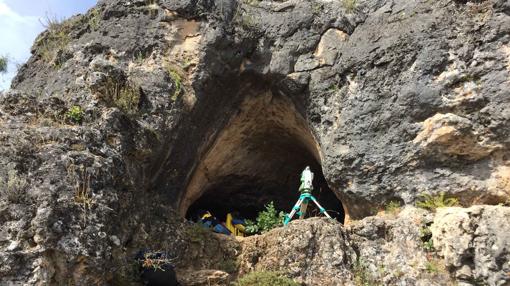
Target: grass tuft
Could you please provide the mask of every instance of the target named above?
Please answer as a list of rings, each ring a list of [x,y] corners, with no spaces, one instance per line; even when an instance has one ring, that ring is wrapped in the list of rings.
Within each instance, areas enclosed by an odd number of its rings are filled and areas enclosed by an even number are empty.
[[[109,104],[114,106],[118,108],[123,112],[128,115],[133,115],[137,113],[139,108],[140,99],[141,95],[140,88],[134,84],[128,81],[118,81],[111,77],[109,77],[106,81],[104,88],[104,94],[102,95],[103,99]]]
[[[400,202],[396,201],[391,201],[387,203],[385,207],[385,212],[389,214],[395,215],[399,213],[400,212],[400,208],[401,206]]]
[[[416,206],[432,211],[436,211],[437,208],[449,207],[458,206],[459,202],[457,198],[446,198],[444,192],[441,192],[439,195],[435,196],[427,194],[422,195],[422,201],[416,203]]]
[[[45,18],[41,23],[47,30],[47,33],[41,38],[37,41],[39,52],[41,57],[45,62],[53,64],[54,67],[60,67],[63,63],[58,58],[58,53],[61,51],[66,49],[71,40],[69,34],[73,25],[76,22],[71,20],[63,21],[55,17],[50,16],[47,14]]]

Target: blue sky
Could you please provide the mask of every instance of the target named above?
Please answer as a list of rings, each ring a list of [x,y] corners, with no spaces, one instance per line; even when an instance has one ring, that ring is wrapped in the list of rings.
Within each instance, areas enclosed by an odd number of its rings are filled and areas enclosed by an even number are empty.
[[[0,55],[6,56],[10,59],[10,64],[8,68],[8,73],[4,75],[0,75],[0,90],[8,88],[13,77],[16,71],[16,64],[20,64],[26,62],[30,55],[30,48],[37,35],[44,30],[42,23],[47,14],[60,20],[76,14],[85,12],[96,4],[96,0],[0,0]]]

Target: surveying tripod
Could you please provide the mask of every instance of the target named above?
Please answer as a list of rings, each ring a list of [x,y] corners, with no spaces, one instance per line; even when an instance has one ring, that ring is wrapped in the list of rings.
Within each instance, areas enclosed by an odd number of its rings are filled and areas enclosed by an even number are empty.
[[[295,214],[299,215],[300,219],[304,218],[309,201],[313,201],[317,206],[319,209],[321,213],[325,214],[326,217],[331,218],[331,217],[327,212],[318,202],[314,196],[309,192],[303,192],[300,196],[297,202],[294,206],[290,214],[286,214],[285,217],[284,222],[284,226],[288,224],[292,219]]]

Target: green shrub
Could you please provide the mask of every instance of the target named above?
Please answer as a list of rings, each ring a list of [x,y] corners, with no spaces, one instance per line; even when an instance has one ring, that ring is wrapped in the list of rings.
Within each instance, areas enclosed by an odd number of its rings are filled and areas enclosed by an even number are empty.
[[[5,56],[0,56],[0,73],[5,73],[7,72],[8,64],[8,58]]]
[[[442,192],[437,196],[433,196],[428,194],[422,195],[423,200],[419,202],[416,203],[416,207],[417,206],[421,208],[427,209],[431,211],[435,211],[437,208],[448,207],[458,206],[459,202],[457,198],[446,198],[444,192]]]
[[[256,271],[248,274],[237,280],[234,284],[236,286],[299,286],[300,284],[287,277],[283,274],[279,272],[267,271]]]
[[[280,210],[279,214],[275,207],[273,202],[271,202],[265,206],[265,210],[259,212],[255,222],[248,220],[246,224],[246,229],[248,233],[253,234],[261,232],[266,232],[272,229],[283,225],[283,220],[286,214]]]
[[[396,214],[400,211],[400,207],[401,207],[400,203],[397,201],[391,201],[387,203],[385,207],[385,212],[391,214],[395,215]]]
[[[79,106],[75,106],[77,105],[73,106],[67,111],[66,116],[69,120],[75,123],[81,123],[83,119],[84,113],[83,109]]]
[[[259,232],[259,228],[256,222],[249,219],[246,219],[245,222],[245,228],[247,233],[250,234],[255,234]]]

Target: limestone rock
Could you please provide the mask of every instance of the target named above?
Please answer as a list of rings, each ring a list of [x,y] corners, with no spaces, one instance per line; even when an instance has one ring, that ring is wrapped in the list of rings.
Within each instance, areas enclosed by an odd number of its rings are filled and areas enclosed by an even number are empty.
[[[0,94],[0,285],[137,285],[130,264],[139,249],[164,250],[175,255],[177,268],[194,271],[220,269],[223,260],[233,258],[239,244],[223,249],[213,237],[206,243],[189,234],[185,216],[194,202],[208,193],[208,203],[224,204],[219,198],[243,197],[228,204],[256,212],[272,199],[286,208],[295,201],[299,170],[308,164],[321,173],[322,198],[352,221],[371,216],[393,199],[412,206],[423,193],[457,196],[464,205],[505,203],[509,195],[510,97],[509,41],[510,25],[508,1],[417,1],[399,0],[353,1],[295,0],[287,1],[185,0],[135,1],[101,0],[94,9],[65,21],[56,35],[52,30],[43,32],[34,43],[30,60],[20,68],[10,90]],[[261,267],[287,268],[293,277],[313,284],[316,271],[352,283],[356,251],[366,258],[371,273],[380,265],[410,274],[386,273],[383,281],[405,285],[432,283],[430,275],[419,276],[428,254],[418,251],[419,223],[412,221],[427,216],[405,210],[394,221],[372,216],[354,226],[352,236],[337,224],[312,220],[274,231],[280,236],[247,238],[242,269]],[[457,261],[475,250],[461,248],[446,259],[461,277],[478,277],[497,284],[507,267],[499,250],[480,247],[483,253],[469,270]],[[506,243],[496,238],[497,229],[476,229],[498,247]],[[198,261],[195,269],[188,269],[190,260]],[[482,243],[468,234],[466,241]],[[438,248],[446,243],[438,236]],[[302,232],[289,231],[301,225]],[[257,255],[257,243],[263,253]],[[296,246],[301,253],[290,252]]]
[[[472,130],[472,123],[468,120],[454,114],[437,114],[432,117],[425,120],[423,124],[423,129],[413,141],[418,144],[427,152],[432,153],[436,152],[451,155],[465,156],[470,159],[477,160],[486,157],[495,150],[501,147],[483,142],[483,138],[479,138]]]
[[[424,240],[428,239],[425,233],[432,222],[433,215],[426,211],[412,207],[405,207],[396,214],[388,214],[365,218],[347,227],[350,234],[351,244],[357,249],[359,257],[359,266],[365,273],[367,280],[373,283],[382,283],[386,285],[453,285],[453,281],[446,269],[442,266],[443,262],[425,249]],[[429,270],[430,265],[438,268],[433,271]]]
[[[268,270],[283,271],[290,277],[307,285],[334,285],[343,281],[349,281],[352,276],[350,270],[356,259],[356,254],[351,244],[347,239],[346,234],[340,224],[325,218],[312,218],[312,219],[292,221],[288,226],[272,230],[265,234],[249,237],[241,241],[242,249],[239,257],[240,265],[240,275],[256,270]]]
[[[453,269],[460,281],[471,283],[478,281],[484,281],[489,285],[509,285],[510,279],[510,208],[499,206],[474,206],[469,208],[449,208],[439,209],[437,213],[431,228],[433,236],[434,246],[443,257],[447,266]]]

